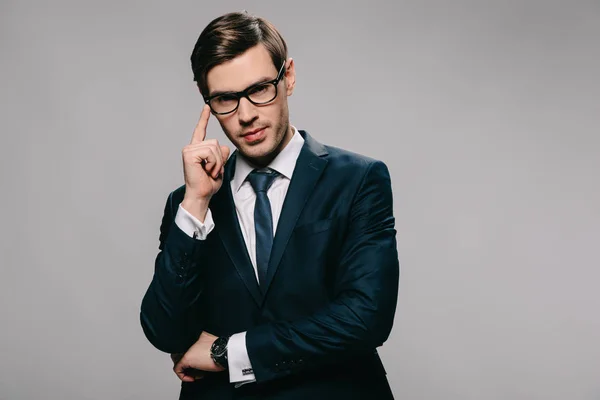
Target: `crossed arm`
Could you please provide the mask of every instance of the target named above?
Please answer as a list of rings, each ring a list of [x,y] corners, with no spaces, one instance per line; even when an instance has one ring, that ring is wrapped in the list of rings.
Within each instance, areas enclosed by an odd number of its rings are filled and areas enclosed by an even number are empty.
[[[388,169],[382,162],[375,161],[368,166],[352,204],[347,231],[337,269],[333,300],[315,314],[291,322],[275,321],[251,328],[245,334],[246,347],[256,381],[265,382],[303,370],[316,367],[354,353],[363,353],[379,346],[387,340],[393,324],[398,292],[399,266],[394,224],[392,191]],[[185,268],[187,264],[203,251],[202,242],[188,237],[179,230],[173,230],[174,234],[163,236],[162,248],[157,260],[155,275],[142,304],[141,322],[148,338],[157,348],[170,353],[186,352],[198,338],[198,331],[193,329],[193,322],[188,316],[201,292],[200,268]],[[163,219],[163,225],[170,226],[173,220],[172,204],[167,204],[165,211],[170,217]]]

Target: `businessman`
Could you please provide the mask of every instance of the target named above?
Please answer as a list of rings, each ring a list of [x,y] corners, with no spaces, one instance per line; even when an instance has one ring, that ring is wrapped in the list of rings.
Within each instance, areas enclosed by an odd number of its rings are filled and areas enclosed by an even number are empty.
[[[148,340],[158,349],[172,355],[175,373],[182,380],[180,399],[393,399],[386,373],[376,349],[386,341],[392,329],[397,302],[399,271],[391,182],[387,166],[381,161],[320,143],[315,136],[290,124],[287,98],[292,95],[295,85],[295,65],[279,32],[270,22],[243,12],[229,13],[213,20],[201,33],[191,55],[192,72],[205,104],[189,144],[182,150],[184,184],[169,194],[162,219],[154,275],[141,304],[141,324]],[[206,133],[209,116],[214,115],[234,148],[233,152]]]

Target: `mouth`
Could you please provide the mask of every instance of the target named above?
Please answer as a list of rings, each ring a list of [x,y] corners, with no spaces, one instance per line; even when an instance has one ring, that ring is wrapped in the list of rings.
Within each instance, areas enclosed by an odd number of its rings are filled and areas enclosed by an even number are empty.
[[[262,138],[264,135],[266,128],[267,127],[262,127],[264,128],[261,128],[246,132],[242,134],[242,136],[245,140],[247,142],[253,142]]]

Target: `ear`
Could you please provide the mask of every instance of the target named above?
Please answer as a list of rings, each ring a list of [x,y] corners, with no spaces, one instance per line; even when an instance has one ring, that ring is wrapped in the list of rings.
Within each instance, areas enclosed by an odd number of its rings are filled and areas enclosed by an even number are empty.
[[[286,87],[287,96],[291,96],[293,92],[295,85],[296,80],[294,59],[290,58],[289,58],[287,62],[286,71],[284,75]]]

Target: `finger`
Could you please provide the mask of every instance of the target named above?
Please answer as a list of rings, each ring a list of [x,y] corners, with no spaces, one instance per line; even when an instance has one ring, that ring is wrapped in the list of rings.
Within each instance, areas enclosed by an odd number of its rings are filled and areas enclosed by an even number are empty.
[[[184,151],[184,161],[187,160],[186,163],[192,162],[201,164],[206,172],[209,173],[218,161],[218,157],[214,150],[210,146],[200,145],[202,146],[187,147]]]
[[[218,155],[218,161],[213,169],[212,174],[213,179],[217,179],[221,175],[225,161],[223,156],[219,148],[215,146],[215,151]]]
[[[196,379],[194,375],[190,375],[188,371],[186,371],[181,379],[182,381],[187,382],[194,382]]]
[[[214,153],[216,156],[216,161],[214,166],[211,166],[210,173],[213,179],[218,179],[219,175],[224,164],[224,157],[222,153],[222,147],[218,145],[218,141],[215,139],[210,139],[209,141],[205,141]]]
[[[194,380],[195,380],[193,376],[191,376],[184,374],[180,379],[184,382],[194,382]]]
[[[204,377],[204,372],[200,370],[189,367],[185,367],[187,368],[183,368],[180,370],[176,371],[176,373],[180,380],[184,381],[185,382],[192,382],[196,380],[201,379]]]
[[[182,364],[181,361],[174,366],[173,370],[179,379],[183,381],[184,380],[186,375],[184,371],[185,371],[185,369]]]
[[[228,159],[230,154],[230,150],[228,146],[222,145],[220,146],[221,150],[222,158],[225,164]]]
[[[223,178],[224,174],[224,167],[228,160],[230,154],[230,150],[227,146],[221,145],[220,148],[221,153],[222,161],[221,167],[219,173],[215,179],[218,178]]]
[[[200,143],[205,140],[206,135],[206,131],[210,114],[210,107],[206,104],[205,104],[202,111],[200,118],[195,129],[194,130],[192,138],[190,143],[193,144]]]
[[[200,144],[190,144],[184,148],[184,163],[190,164],[191,163],[199,163],[207,174],[211,176],[214,179],[218,179],[220,174],[223,169],[224,162],[220,147],[215,143],[209,143],[209,141],[205,141]]]
[[[187,362],[185,362],[182,360],[175,365],[173,369],[175,373],[180,380],[184,382],[192,382],[195,380],[193,376],[191,374],[190,376],[190,371],[194,371],[189,366]]]
[[[215,179],[222,165],[221,156],[218,150],[213,146],[206,146],[210,151],[211,157],[208,158],[206,163],[204,166],[205,171],[211,175]]]

